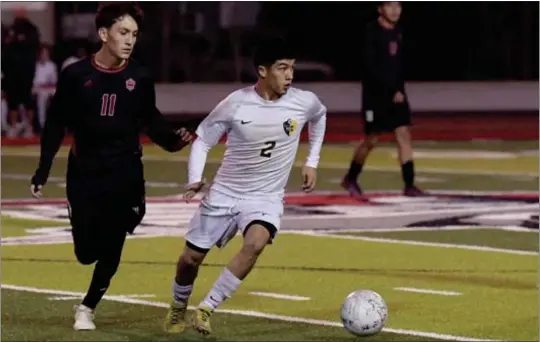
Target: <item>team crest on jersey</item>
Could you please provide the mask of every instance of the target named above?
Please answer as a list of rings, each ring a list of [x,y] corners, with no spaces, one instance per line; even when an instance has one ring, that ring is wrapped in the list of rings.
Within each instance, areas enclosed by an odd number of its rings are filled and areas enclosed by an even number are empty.
[[[289,119],[283,123],[283,128],[285,132],[288,136],[293,135],[296,130],[297,126],[297,122],[295,120]]]
[[[126,81],[126,88],[127,90],[131,91],[135,88],[136,82],[131,78],[127,80]]]
[[[392,56],[396,55],[398,48],[398,43],[395,41],[393,41],[389,43],[389,52]]]

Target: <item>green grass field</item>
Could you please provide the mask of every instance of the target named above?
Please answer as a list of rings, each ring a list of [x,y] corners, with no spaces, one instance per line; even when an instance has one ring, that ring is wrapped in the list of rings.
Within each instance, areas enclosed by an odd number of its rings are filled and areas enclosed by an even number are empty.
[[[317,340],[407,341],[448,340],[538,340],[538,230],[510,229],[482,226],[456,229],[348,230],[344,225],[343,230],[323,231],[317,233],[284,231],[262,256],[257,266],[232,298],[221,306],[213,321],[214,335],[204,340],[262,340],[266,341]],[[128,239],[120,268],[96,315],[97,331],[80,333],[72,330],[72,306],[77,303],[87,288],[93,269],[77,264],[70,242],[65,219],[48,220],[26,215],[35,207],[8,207],[10,215],[2,214],[2,239],[13,243],[2,245],[2,341],[78,340],[85,341],[202,340],[191,329],[178,336],[162,333],[161,326],[171,294],[171,286],[176,260],[184,242],[181,229],[166,236],[147,235]],[[470,143],[418,143],[416,163],[419,186],[430,190],[538,192],[538,154],[529,152],[538,148],[537,142],[501,143],[474,142]],[[345,331],[339,322],[339,312],[342,301],[348,293],[364,287],[380,293],[388,302],[389,316],[385,329],[381,334],[367,338],[356,338]],[[145,147],[146,157],[145,165],[149,197],[179,194],[186,179],[186,151],[172,155],[151,147]],[[35,146],[2,149],[2,193],[4,201],[28,198],[28,183],[37,161]],[[393,148],[388,144],[371,156],[361,180],[365,188],[372,191],[401,189],[401,177]],[[319,191],[339,191],[339,181],[347,166],[353,146],[329,145],[323,149],[318,187]],[[197,305],[242,243],[238,236],[224,250],[212,250],[200,272],[190,304]],[[48,198],[64,198],[65,150],[62,150],[53,168],[51,181],[43,191]],[[299,166],[307,150],[302,146],[288,186],[289,192],[298,192],[300,188]],[[210,178],[217,167],[223,148],[218,148],[210,154],[206,175]],[[39,238],[52,232],[60,239],[46,244],[30,244],[18,239]],[[260,296],[265,293],[301,296],[305,299],[296,301]],[[463,150],[476,153],[473,159]],[[186,218],[193,211],[187,207]]]

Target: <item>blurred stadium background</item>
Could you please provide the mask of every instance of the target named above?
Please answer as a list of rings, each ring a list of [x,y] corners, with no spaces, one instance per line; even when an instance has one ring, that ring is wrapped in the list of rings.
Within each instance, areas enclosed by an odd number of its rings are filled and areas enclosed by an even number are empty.
[[[195,120],[194,124],[226,93],[244,83],[253,82],[255,76],[249,60],[251,48],[259,35],[269,32],[279,32],[296,42],[300,55],[295,81],[306,88],[315,90],[327,105],[330,113],[329,141],[343,142],[360,138],[360,82],[362,78],[361,55],[362,35],[365,25],[376,17],[376,2],[320,2],[307,4],[302,2],[141,2],[146,14],[146,24],[134,57],[151,68],[158,83],[158,103],[161,110],[175,121]],[[407,86],[416,124],[413,130],[417,139],[536,139],[538,135],[538,2],[406,2],[401,23],[405,33]],[[98,2],[2,2],[2,69],[26,68],[20,61],[39,58],[41,46],[50,49],[52,61],[58,70],[75,58],[95,52],[98,46],[93,21]],[[18,124],[17,129],[9,130],[13,125],[4,102],[2,109],[2,131],[12,138],[35,138],[32,132]],[[20,49],[11,45],[9,35],[13,32],[27,32],[32,48]],[[34,94],[38,108],[38,93],[51,94],[54,90],[54,80],[37,85]],[[32,126],[36,136],[40,130],[39,115],[34,115]],[[21,143],[18,139],[3,139],[4,144]]]
[[[295,79],[296,86],[315,91],[328,108],[328,130],[319,168],[317,190],[309,196],[301,192],[300,168],[308,148],[302,144],[287,187],[286,206],[279,241],[268,247],[253,273],[213,321],[219,340],[291,341],[296,340],[355,340],[340,327],[339,308],[347,293],[363,287],[378,291],[388,302],[390,313],[385,331],[373,339],[381,341],[484,340],[538,340],[538,117],[538,2],[501,2],[404,2],[402,20],[405,44],[406,87],[413,112],[413,133],[417,181],[431,196],[414,198],[400,196],[402,184],[395,146],[385,142],[370,157],[360,179],[367,194],[365,203],[350,199],[339,184],[350,163],[353,143],[362,138],[361,102],[362,58],[361,50],[364,27],[378,15],[375,2],[140,2],[146,14],[146,24],[134,57],[152,69],[156,80],[158,108],[173,122],[194,126],[229,92],[255,80],[249,57],[253,44],[261,33],[278,32],[295,41],[301,53]],[[58,153],[42,200],[31,199],[28,186],[39,157],[40,116],[54,90],[57,72],[67,63],[98,50],[93,20],[98,2],[2,2],[2,76],[28,74],[42,58],[34,90],[35,103],[23,111],[22,120],[12,122],[2,92],[2,341],[179,340],[162,332],[162,322],[170,297],[170,284],[182,238],[198,203],[185,204],[180,197],[185,183],[189,148],[171,155],[150,144],[144,145],[148,203],[146,218],[127,242],[122,264],[96,319],[100,330],[82,336],[71,330],[71,306],[83,295],[93,270],[78,265],[73,255],[65,195],[67,144]],[[198,278],[192,302],[200,301],[242,241],[237,237],[225,251],[211,251]],[[209,176],[218,169],[224,149],[223,144],[210,151],[205,172]],[[13,37],[25,36],[24,46],[13,45]],[[42,46],[50,50],[51,62],[42,51]],[[196,334],[187,332],[186,339],[197,340]],[[305,299],[291,302],[292,295]]]

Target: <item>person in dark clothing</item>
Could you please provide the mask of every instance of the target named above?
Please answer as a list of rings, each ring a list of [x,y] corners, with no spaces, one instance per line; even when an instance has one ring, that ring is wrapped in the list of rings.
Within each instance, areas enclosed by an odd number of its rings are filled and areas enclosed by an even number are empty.
[[[398,24],[402,9],[400,2],[383,2],[378,7],[379,16],[376,22],[370,23],[365,31],[364,52],[364,64],[365,68],[362,91],[362,111],[364,122],[364,132],[366,136],[356,149],[348,171],[341,184],[349,193],[353,197],[361,200],[363,196],[362,190],[357,181],[368,156],[375,146],[378,140],[378,136],[383,133],[393,132],[396,138],[404,185],[404,196],[418,196],[424,193],[415,186],[414,179],[415,174],[409,126],[411,125],[411,112],[405,89],[403,66],[403,36]]]
[[[66,189],[75,256],[80,263],[86,265],[96,263],[89,289],[81,304],[75,307],[74,330],[95,330],[94,310],[104,295],[118,267],[127,233],[132,234],[145,215],[145,187],[140,140],[140,133],[144,127],[151,140],[169,152],[179,151],[192,140],[192,134],[185,129],[176,130],[170,126],[156,107],[155,86],[147,70],[129,57],[136,42],[143,15],[139,8],[128,3],[112,3],[99,8],[95,22],[103,46],[96,54],[71,65],[62,71],[54,97],[48,111],[41,143],[41,153],[38,167],[31,181],[31,191],[33,196],[38,198],[42,196],[41,190],[47,181],[53,160],[63,140],[66,129],[72,133],[73,140],[68,159]]]
[[[36,26],[22,14],[15,18],[13,25],[9,28],[3,53],[3,63],[5,89],[10,116],[10,125],[12,128],[8,135],[13,136],[17,135],[20,127],[24,128],[26,137],[33,136],[34,105],[32,97],[32,86],[34,78],[37,58],[40,46],[40,42],[39,32]],[[19,123],[19,114],[25,113]]]

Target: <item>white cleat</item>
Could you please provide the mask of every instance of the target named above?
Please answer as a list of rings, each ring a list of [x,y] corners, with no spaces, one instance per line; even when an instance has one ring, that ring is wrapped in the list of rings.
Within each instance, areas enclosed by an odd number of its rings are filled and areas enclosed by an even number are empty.
[[[95,330],[96,327],[93,321],[94,319],[94,314],[93,310],[81,304],[75,305],[74,309],[75,313],[75,322],[73,326],[74,330],[79,331],[88,331]]]

